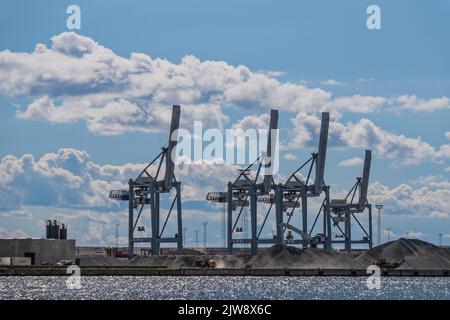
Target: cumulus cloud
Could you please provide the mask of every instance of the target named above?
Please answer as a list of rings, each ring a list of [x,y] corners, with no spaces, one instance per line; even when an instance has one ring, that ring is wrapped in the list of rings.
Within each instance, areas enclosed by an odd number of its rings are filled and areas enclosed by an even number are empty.
[[[328,146],[331,147],[354,148],[373,148],[377,156],[392,159],[395,164],[417,164],[428,159],[435,161],[450,158],[450,145],[446,144],[436,148],[421,139],[421,137],[413,138],[395,134],[379,127],[369,119],[363,118],[355,123],[349,122],[345,124],[340,122],[338,118],[331,118],[330,122]],[[294,128],[289,141],[283,148],[292,149],[306,147],[317,147],[321,121],[318,116],[303,113],[299,113],[292,121]]]
[[[334,79],[330,79],[322,81],[321,82],[322,85],[337,86],[342,85],[342,83]]]
[[[172,104],[182,104],[188,118],[182,117],[187,122],[193,118],[212,122],[217,128],[228,118],[221,113],[221,107],[232,104],[268,108],[278,104],[289,106],[294,109],[302,107],[312,112],[330,98],[330,94],[320,89],[309,89],[301,85],[282,83],[266,74],[253,72],[244,66],[232,66],[222,61],[201,61],[193,56],[184,56],[179,65],[160,58],[153,59],[146,54],[132,53],[130,58],[125,58],[118,55],[87,37],[70,32],[66,32],[51,38],[52,44],[50,48],[42,44],[37,45],[33,53],[14,53],[7,50],[0,52],[0,91],[13,96],[30,96],[35,98],[25,109],[18,112],[19,117],[30,119],[39,119],[63,123],[84,120],[90,131],[109,134],[140,130],[145,131],[157,130],[168,123],[159,114],[166,107]]]
[[[268,129],[269,118],[269,114],[267,113],[263,113],[265,114],[257,115],[251,115],[245,116],[233,125],[234,130],[235,129],[243,129],[241,130],[254,129],[256,130],[261,129]]]
[[[182,181],[182,185],[183,199],[192,200],[205,200],[207,193],[213,191],[226,191],[227,182],[238,176],[240,167],[235,165],[222,164],[218,164],[213,161],[203,161],[200,163],[195,163],[186,165],[179,167],[176,173],[178,178]]]
[[[86,151],[65,148],[53,153],[48,153],[36,160],[31,154],[19,157],[5,156],[0,163],[0,194],[10,196],[0,198],[0,219],[11,229],[5,229],[1,232],[4,237],[28,237],[27,232],[22,232],[9,223],[10,219],[32,219],[42,221],[47,218],[54,218],[69,224],[71,236],[84,244],[92,244],[111,245],[110,240],[115,231],[114,226],[117,222],[124,226],[127,222],[126,206],[119,206],[118,202],[108,199],[109,189],[124,189],[129,178],[134,178],[146,164],[100,165],[93,162]],[[425,176],[391,188],[379,182],[370,183],[369,192],[369,200],[373,203],[384,203],[384,214],[396,214],[425,217],[450,218],[450,182],[443,176]],[[218,165],[213,162],[203,162],[189,165],[177,166],[176,171],[177,178],[182,181],[182,192],[183,202],[196,201],[204,201],[207,193],[213,191],[225,191],[227,182],[238,174],[238,166]],[[213,222],[220,223],[221,216],[217,209],[208,211],[193,209],[187,205],[186,210],[186,220],[207,218]],[[33,236],[41,236],[44,225],[40,222],[38,232]],[[283,177],[277,177],[275,181],[283,181]],[[336,189],[331,194],[336,195]]]
[[[122,165],[100,165],[92,161],[88,153],[82,150],[66,148],[53,153],[48,153],[39,158],[29,154],[18,157],[9,155],[3,158],[0,163],[0,206],[0,224],[6,228],[0,230],[0,237],[40,237],[44,231],[43,221],[50,218],[66,223],[69,227],[69,237],[76,239],[79,245],[114,245],[115,224],[119,223],[122,227],[121,234],[126,233],[127,217],[127,203],[108,199],[110,189],[127,189],[128,178],[135,178],[146,165],[145,163],[126,163]],[[238,167],[229,165],[219,165],[213,162],[205,162],[176,166],[175,172],[177,179],[181,181],[184,221],[188,225],[202,218],[220,225],[222,216],[212,209],[205,211],[198,209],[194,210],[188,205],[192,201],[204,201],[207,193],[213,191],[225,191],[227,182],[239,174]],[[28,219],[26,232],[17,229],[18,219]],[[164,217],[168,208],[163,196],[161,212]],[[168,228],[167,232],[176,232],[171,224]],[[147,210],[142,218],[149,220]],[[155,172],[156,167],[151,167],[150,171]]]
[[[449,140],[450,140],[450,131],[448,131],[445,133],[445,137]]]
[[[388,100],[386,98],[378,96],[370,96],[354,95],[347,97],[338,97],[329,103],[327,109],[332,111],[339,110],[347,110],[351,112],[358,113],[369,113],[374,112],[381,107],[386,104]]]
[[[403,236],[407,238],[423,238],[429,235],[428,234],[412,230],[411,230],[404,232]]]
[[[289,161],[295,160],[299,158],[298,157],[291,153],[286,153],[283,158]]]
[[[317,88],[309,88],[302,84],[280,81],[275,78],[281,74],[272,72],[255,72],[242,65],[233,66],[223,61],[201,61],[193,55],[184,56],[178,64],[159,58],[154,58],[142,53],[132,53],[129,58],[120,56],[88,37],[71,32],[65,32],[51,38],[51,45],[38,44],[33,52],[13,52],[6,50],[0,52],[0,92],[16,97],[25,97],[32,100],[27,106],[18,108],[18,116],[25,119],[39,119],[56,123],[85,122],[89,131],[104,134],[118,134],[129,131],[151,132],[165,130],[169,122],[170,104],[183,104],[182,126],[190,126],[194,120],[201,120],[209,125],[220,128],[230,120],[221,109],[230,106],[237,106],[244,109],[255,108],[263,112],[275,107],[288,111],[314,114],[321,110],[361,112],[374,112],[385,104],[394,103],[413,111],[434,110],[445,107],[448,102],[448,97],[426,100],[411,96],[403,96],[393,99],[357,95],[333,98],[330,92]]]
[[[439,98],[425,99],[421,99],[414,95],[404,95],[396,98],[390,99],[390,104],[394,105],[398,105],[400,109],[405,109],[418,112],[431,112],[446,109],[450,109],[450,99],[445,96]]]
[[[357,81],[357,83],[365,83],[373,81],[375,81],[375,79],[373,78],[358,78]]]
[[[355,157],[347,159],[341,161],[341,162],[337,165],[346,167],[351,166],[355,166],[362,165],[363,163],[363,159],[358,157]]]
[[[279,77],[283,76],[287,74],[285,71],[281,71],[267,70],[259,70],[256,72],[261,73],[267,75],[271,77]]]
[[[25,155],[21,157],[7,156],[2,159],[0,166],[0,186],[1,194],[10,194],[11,198],[2,198],[0,204],[5,217],[26,217],[30,216],[30,210],[22,206],[48,206],[73,209],[77,216],[81,215],[94,219],[98,222],[104,220],[108,223],[107,215],[109,211],[123,210],[117,206],[117,202],[108,199],[109,190],[125,188],[129,178],[134,178],[146,164],[99,165],[92,161],[85,151],[74,149],[61,149],[54,153],[49,153],[36,160],[32,155]],[[443,176],[427,176],[393,187],[386,186],[379,182],[372,183],[370,187],[370,198],[373,203],[385,203],[385,209],[394,213],[402,213],[422,215],[448,216],[450,205],[450,182]],[[238,174],[238,166],[226,165],[219,165],[213,162],[204,161],[199,163],[177,166],[176,173],[177,178],[182,181],[183,200],[204,200],[208,191],[225,191],[226,183]],[[104,215],[96,215],[98,210],[106,211]],[[20,207],[13,208],[15,204],[20,204]]]
[[[1,226],[0,227],[0,238],[9,239],[19,239],[30,238],[30,235],[20,229],[17,229],[10,231],[7,229]]]
[[[5,211],[4,215],[23,215],[17,206],[24,205],[52,206],[66,208],[118,209],[118,203],[108,198],[109,190],[126,188],[128,178],[135,178],[146,165],[145,163],[128,163],[121,165],[100,165],[90,160],[88,153],[77,149],[66,148],[59,150],[55,153],[48,153],[36,160],[32,154],[26,154],[20,157],[10,155],[3,158],[0,163],[0,208]],[[238,167],[230,165],[219,165],[212,161],[179,166],[176,167],[176,177],[182,181],[183,200],[204,200],[207,192],[212,191],[224,191],[227,181],[238,174]],[[154,171],[157,166],[149,168]]]
[[[427,176],[393,187],[389,187],[379,182],[371,183],[369,187],[369,200],[373,203],[380,203],[384,204],[383,212],[387,214],[401,214],[413,216],[418,216],[440,218],[450,218],[450,183],[444,176]]]
[[[7,210],[1,211],[0,209],[0,218],[17,218],[28,219],[32,217],[32,213],[31,213],[27,210],[23,208],[20,208],[16,210]]]
[[[61,149],[56,153],[48,153],[36,160],[32,154],[26,154],[18,158],[11,155],[4,157],[0,164],[0,192],[4,195],[0,199],[0,208],[13,208],[16,204],[37,205],[51,205],[65,207],[111,207],[115,203],[107,198],[107,193],[110,188],[122,186],[130,176],[134,176],[141,166],[133,164],[128,164],[121,166],[106,165],[102,166],[93,163],[85,151],[74,149]]]
[[[397,237],[396,233],[393,232],[392,229],[388,229],[387,228],[383,229],[383,234],[384,236],[393,238]]]

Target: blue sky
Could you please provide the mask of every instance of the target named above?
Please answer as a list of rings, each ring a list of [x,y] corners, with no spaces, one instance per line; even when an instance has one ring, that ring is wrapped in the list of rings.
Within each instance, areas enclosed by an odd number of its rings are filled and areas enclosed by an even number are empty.
[[[262,96],[241,101],[231,99],[227,105],[220,105],[220,114],[229,118],[226,127],[232,127],[247,115],[257,120],[271,107],[280,108],[281,141],[289,147],[281,152],[281,173],[286,175],[313,151],[307,141],[301,141],[297,125],[303,118],[293,119],[301,112],[315,117],[322,107],[335,114],[336,122],[348,128],[347,137],[328,150],[326,180],[338,193],[350,185],[361,170],[360,166],[339,166],[340,161],[361,156],[365,147],[375,150],[371,181],[376,184],[369,192],[369,199],[386,203],[384,226],[390,226],[398,237],[408,230],[425,240],[436,242],[438,232],[450,235],[449,188],[449,133],[450,45],[448,40],[450,7],[449,1],[340,1],[191,1],[3,1],[0,16],[0,52],[31,53],[40,42],[52,48],[52,38],[66,31],[67,5],[76,4],[81,7],[81,29],[77,33],[113,51],[114,56],[129,59],[133,52],[143,53],[153,59],[166,59],[175,66],[182,65],[184,56],[193,55],[200,61],[224,62],[233,68],[243,65],[253,73],[267,74],[281,85],[291,83],[311,90],[318,89],[331,97],[306,106],[269,104]],[[126,123],[126,130],[109,135],[81,116],[65,121],[48,114],[17,116],[35,101],[48,96],[56,106],[67,99],[82,99],[68,87],[60,88],[61,83],[49,83],[50,88],[64,91],[60,96],[50,94],[35,83],[27,84],[33,89],[26,94],[17,94],[17,87],[26,80],[23,72],[16,82],[10,73],[9,78],[0,78],[4,85],[0,87],[0,159],[12,155],[19,159],[25,154],[33,154],[35,162],[47,154],[58,154],[58,149],[67,148],[85,152],[97,166],[145,163],[155,155],[168,138],[163,128],[155,128],[154,132],[135,131]],[[23,233],[32,236],[41,236],[39,221],[58,211],[61,216],[81,209],[87,221],[73,219],[73,232],[80,235],[80,243],[91,244],[107,243],[114,232],[111,220],[123,221],[121,232],[125,237],[125,209],[101,200],[98,205],[89,202],[78,206],[69,194],[83,197],[82,187],[67,185],[76,180],[67,180],[63,186],[53,177],[47,189],[42,186],[42,171],[27,180],[3,165],[0,169],[8,176],[0,190],[15,190],[19,195],[13,201],[6,196],[0,198],[0,231],[7,235]],[[198,211],[185,219],[191,239],[201,220],[211,219],[208,241],[214,244],[221,222],[209,216],[218,214],[195,197],[184,202],[186,210]],[[366,9],[372,3],[381,7],[382,30],[366,29]],[[56,196],[50,191],[60,187],[71,190],[64,200],[53,200]],[[0,64],[0,72],[4,73],[17,65],[5,58]],[[89,170],[92,179],[106,182],[119,181],[117,177],[96,176]],[[90,233],[101,232],[102,238],[82,237],[88,224]],[[355,95],[384,98],[383,102],[373,103],[369,99],[356,99]],[[66,168],[70,173],[87,163],[82,161]],[[91,219],[98,212],[99,217],[105,215],[103,226]],[[38,64],[27,67],[30,74],[41,72]],[[91,187],[90,196],[101,196],[100,187]],[[367,119],[374,126],[370,132],[360,132],[369,124],[360,120]],[[193,107],[208,108],[203,101],[192,101]],[[81,39],[60,39],[61,45],[67,45],[68,41],[86,41]],[[205,180],[212,190],[222,184]],[[282,157],[289,152],[298,160],[287,160]],[[40,194],[31,199],[23,193]],[[284,96],[278,96],[276,101],[282,103]],[[24,167],[18,159],[16,165]]]

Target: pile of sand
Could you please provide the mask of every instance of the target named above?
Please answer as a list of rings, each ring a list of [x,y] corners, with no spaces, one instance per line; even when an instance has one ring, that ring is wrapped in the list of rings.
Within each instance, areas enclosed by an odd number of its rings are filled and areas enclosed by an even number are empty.
[[[183,268],[200,268],[205,265],[217,268],[223,268],[240,269],[244,268],[265,269],[319,269],[364,269],[375,262],[382,261],[386,265],[401,269],[450,269],[450,248],[441,248],[420,240],[402,238],[382,245],[369,250],[356,257],[343,252],[330,251],[314,248],[303,249],[277,244],[253,257],[241,255],[215,256],[211,255],[205,255],[201,252],[190,249],[182,249],[165,256],[137,256],[129,261],[108,257],[80,257],[80,266],[144,266],[156,268],[178,269]]]
[[[301,249],[278,244],[270,248],[269,250],[259,254],[250,261],[252,268],[263,269],[275,269],[286,268],[311,269],[315,268],[332,269],[344,269],[359,268],[361,267],[360,263],[356,261],[350,256],[346,254],[334,251],[327,251],[315,248]]]
[[[118,259],[113,257],[103,256],[80,256],[76,258],[80,260],[80,266],[124,266],[128,265],[128,263],[127,259]]]
[[[167,255],[206,255],[202,252],[194,249],[185,248],[181,248],[183,249],[176,249],[178,250],[168,252]]]
[[[174,269],[185,268],[195,265],[195,262],[201,259],[199,255],[166,255],[164,256],[136,256],[130,260],[130,265],[135,266],[143,266],[160,268],[162,267],[170,269]]]
[[[250,257],[240,256],[212,256],[195,254],[197,255],[180,255],[170,254],[172,255],[158,256],[147,256],[135,257],[130,261],[130,265],[137,266],[159,267],[164,267],[169,269],[190,268],[199,268],[199,266],[206,261],[211,264],[214,264],[218,268],[244,268]]]
[[[374,247],[354,259],[366,267],[376,261],[380,261],[384,259],[386,263],[395,264],[400,264],[399,269],[450,269],[450,249],[446,248],[441,248],[429,243],[416,239],[407,239],[401,238],[401,239],[389,242],[380,246]]]

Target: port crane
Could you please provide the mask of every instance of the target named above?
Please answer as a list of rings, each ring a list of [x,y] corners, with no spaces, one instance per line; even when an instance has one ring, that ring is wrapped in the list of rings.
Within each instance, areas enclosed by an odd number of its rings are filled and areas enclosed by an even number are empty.
[[[330,207],[329,188],[324,181],[324,176],[329,124],[329,112],[322,112],[318,151],[312,154],[310,158],[292,172],[288,179],[282,184],[277,184],[275,198],[277,215],[281,220],[277,225],[277,239],[284,239],[284,234],[287,229],[299,234],[301,239],[292,239],[292,232],[288,234],[290,239],[286,239],[279,243],[300,244],[305,248],[312,245],[322,244],[325,249],[331,249],[331,224]],[[308,198],[313,197],[319,197],[324,195],[322,203],[317,213],[312,227],[308,230]],[[323,228],[320,233],[313,235],[319,218],[322,214]],[[297,212],[301,212],[301,221],[297,226],[291,222],[293,217]],[[306,174],[302,176],[301,171],[307,169]]]
[[[248,166],[240,170],[239,174],[235,180],[228,182],[227,192],[209,192],[206,197],[207,201],[219,203],[225,203],[227,207],[227,241],[228,253],[232,254],[234,245],[242,243],[251,243],[251,254],[256,256],[258,244],[273,244],[278,243],[283,240],[276,236],[269,238],[263,238],[261,235],[264,227],[270,214],[274,212],[275,186],[273,175],[273,170],[275,163],[275,151],[278,132],[278,110],[271,110],[270,115],[266,152],[262,154]],[[250,207],[251,238],[242,238],[238,239],[234,237],[234,233],[243,230],[236,226],[241,219],[244,207]],[[265,214],[263,221],[260,226],[258,219],[258,203],[267,203],[269,207]],[[277,223],[281,223],[281,217],[275,216]],[[252,174],[251,169],[256,167],[256,174]],[[260,174],[263,167],[264,169],[264,175]]]
[[[373,243],[372,232],[372,207],[367,198],[371,161],[371,150],[366,150],[362,177],[357,177],[356,181],[349,191],[344,199],[332,199],[330,203],[330,207],[332,215],[333,227],[337,228],[340,233],[336,235],[341,240],[333,239],[331,243],[342,244],[343,242],[346,251],[351,254],[352,244],[368,244],[369,248],[372,248]],[[352,222],[355,221],[364,235],[362,239],[357,240],[352,238]],[[367,209],[368,211],[368,231],[363,225],[356,215],[362,213]]]
[[[176,243],[179,250],[183,247],[183,234],[180,181],[176,180],[174,172],[174,163],[172,155],[175,155],[180,118],[180,105],[173,105],[168,145],[162,148],[160,153],[140,172],[136,179],[130,179],[128,183],[128,190],[114,190],[110,191],[109,198],[117,200],[128,201],[128,258],[133,257],[134,245],[137,243],[150,243],[152,255],[160,255],[160,243]],[[151,237],[139,237],[135,236],[135,231],[144,231],[143,226],[138,226],[139,221],[142,220],[142,213],[146,207],[150,207],[151,225]],[[168,194],[168,198],[173,197],[170,207],[161,228],[161,219],[160,196],[163,194]],[[176,209],[176,227],[177,233],[172,236],[163,236],[172,213]],[[162,164],[165,163],[164,176],[161,175]],[[156,166],[156,173],[152,175],[151,168]]]

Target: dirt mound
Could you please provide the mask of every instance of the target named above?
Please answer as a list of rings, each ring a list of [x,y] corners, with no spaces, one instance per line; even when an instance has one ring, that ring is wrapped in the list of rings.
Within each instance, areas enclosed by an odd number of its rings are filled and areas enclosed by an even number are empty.
[[[124,266],[128,264],[127,259],[118,259],[113,257],[103,256],[81,256],[76,258],[80,260],[80,266]]]
[[[290,268],[309,269],[316,268],[339,269],[348,269],[361,267],[360,263],[353,260],[353,258],[347,254],[334,251],[327,251],[315,248],[301,249],[284,245],[276,244],[266,251],[255,256],[250,262],[252,268],[271,269]]]
[[[264,269],[282,269],[286,268],[307,269],[364,269],[375,262],[382,262],[382,266],[403,269],[450,269],[450,249],[441,248],[420,240],[402,238],[371,249],[356,257],[343,252],[331,251],[315,248],[302,249],[285,245],[277,244],[253,257],[241,255],[231,255],[221,256],[205,255],[201,252],[190,249],[178,250],[169,255],[161,256],[144,256],[134,257],[130,262],[110,257],[80,257],[80,266],[122,266],[126,265],[173,269],[188,268],[200,268],[204,266],[219,268],[226,268],[241,269],[245,268]]]
[[[384,261],[388,264],[399,265],[398,269],[439,269],[450,268],[450,250],[445,248],[438,247],[430,243],[415,239],[408,239],[402,238],[398,240],[389,242],[380,246],[374,247],[354,259],[364,266],[367,266],[377,261]]]
[[[178,249],[174,251],[166,253],[168,254],[166,255],[206,255],[202,252],[194,249],[182,248],[184,249]]]
[[[215,268],[244,268],[249,258],[242,256],[211,256],[195,254],[197,255],[175,255],[158,256],[149,256],[135,257],[130,261],[130,265],[154,267],[164,267],[169,269],[192,268],[199,268],[207,262],[206,265],[215,265]]]

